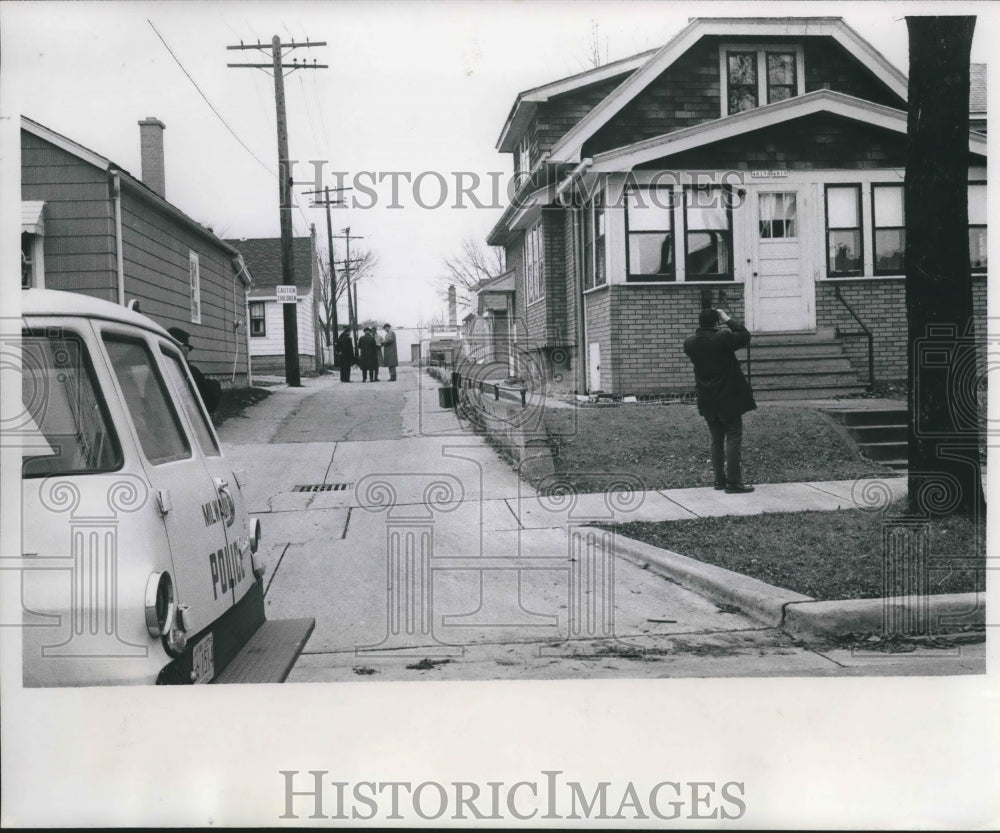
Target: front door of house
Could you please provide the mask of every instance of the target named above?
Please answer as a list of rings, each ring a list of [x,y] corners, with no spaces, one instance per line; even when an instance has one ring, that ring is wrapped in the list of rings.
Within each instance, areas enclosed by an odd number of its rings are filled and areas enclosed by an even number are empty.
[[[749,289],[749,328],[755,332],[803,331],[815,328],[814,286],[810,256],[808,192],[806,188],[757,186],[751,189],[750,219],[752,224],[750,238],[753,242],[752,265]]]

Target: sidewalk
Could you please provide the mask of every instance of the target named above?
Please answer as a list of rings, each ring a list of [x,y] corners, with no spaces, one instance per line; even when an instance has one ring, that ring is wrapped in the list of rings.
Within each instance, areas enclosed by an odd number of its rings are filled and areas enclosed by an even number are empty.
[[[315,615],[317,627],[289,680],[302,682],[356,679],[359,665],[377,669],[380,679],[473,679],[599,676],[711,676],[978,673],[983,645],[963,646],[960,657],[927,647],[922,654],[861,658],[849,649],[817,644],[807,649],[790,636],[791,612],[824,603],[592,527],[624,521],[665,521],[729,515],[878,506],[905,494],[906,478],[759,485],[753,494],[731,495],[703,488],[637,492],[541,495],[447,408],[439,406],[438,382],[416,368],[401,366],[399,386],[342,385],[331,377],[305,378],[301,388],[276,387],[272,396],[219,431],[234,466],[246,468],[248,509],[263,518],[269,617]],[[387,576],[405,538],[407,551],[426,552],[428,560],[400,577],[417,583],[405,597]],[[407,657],[450,657],[449,663],[412,671]],[[614,619],[614,646],[600,638],[601,615]],[[396,609],[411,611],[403,621],[392,618]],[[593,662],[611,651],[611,664]],[[575,636],[571,623],[589,626]]]

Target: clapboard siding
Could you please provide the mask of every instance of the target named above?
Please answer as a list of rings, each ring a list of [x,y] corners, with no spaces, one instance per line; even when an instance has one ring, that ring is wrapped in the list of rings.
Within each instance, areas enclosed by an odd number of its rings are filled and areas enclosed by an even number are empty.
[[[116,300],[114,225],[107,175],[101,170],[27,132],[21,130],[22,155],[21,200],[40,200],[46,203],[44,216],[46,223],[44,242],[45,270],[45,285],[49,288],[75,291],[108,300]]]

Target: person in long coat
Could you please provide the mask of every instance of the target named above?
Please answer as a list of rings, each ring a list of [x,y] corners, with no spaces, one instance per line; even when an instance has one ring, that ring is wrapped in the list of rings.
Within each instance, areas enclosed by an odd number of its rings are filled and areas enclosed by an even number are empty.
[[[364,328],[364,335],[360,337],[358,341],[359,357],[358,363],[362,371],[363,381],[376,381],[377,377],[378,355],[376,343],[371,328]]]
[[[695,334],[685,339],[684,350],[694,365],[698,413],[707,421],[711,437],[712,462],[716,489],[732,494],[752,492],[754,487],[743,484],[741,468],[742,414],[757,408],[750,386],[740,368],[735,351],[747,346],[752,338],[748,330],[720,309],[703,309],[699,316],[699,326]],[[719,323],[726,325],[727,329],[720,329]]]
[[[382,343],[382,353],[383,361],[389,372],[389,381],[396,381],[396,369],[398,364],[398,360],[396,342],[396,336],[390,324],[386,323],[383,328],[385,332]]]
[[[353,340],[351,334],[350,328],[346,325],[342,331],[335,344],[335,348],[339,357],[338,361],[341,382],[351,382],[350,378],[351,368],[355,360]]]

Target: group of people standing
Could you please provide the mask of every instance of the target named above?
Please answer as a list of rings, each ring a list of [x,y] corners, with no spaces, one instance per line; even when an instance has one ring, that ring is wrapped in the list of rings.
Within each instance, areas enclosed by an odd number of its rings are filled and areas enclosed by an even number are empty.
[[[362,382],[379,381],[379,368],[384,365],[389,371],[389,381],[397,381],[396,373],[398,362],[395,332],[388,322],[383,325],[384,333],[380,338],[376,327],[366,327],[362,336],[358,340],[356,353],[350,326],[345,326],[335,344],[336,362],[340,369],[341,382],[350,382],[351,369],[355,364],[362,369]]]

